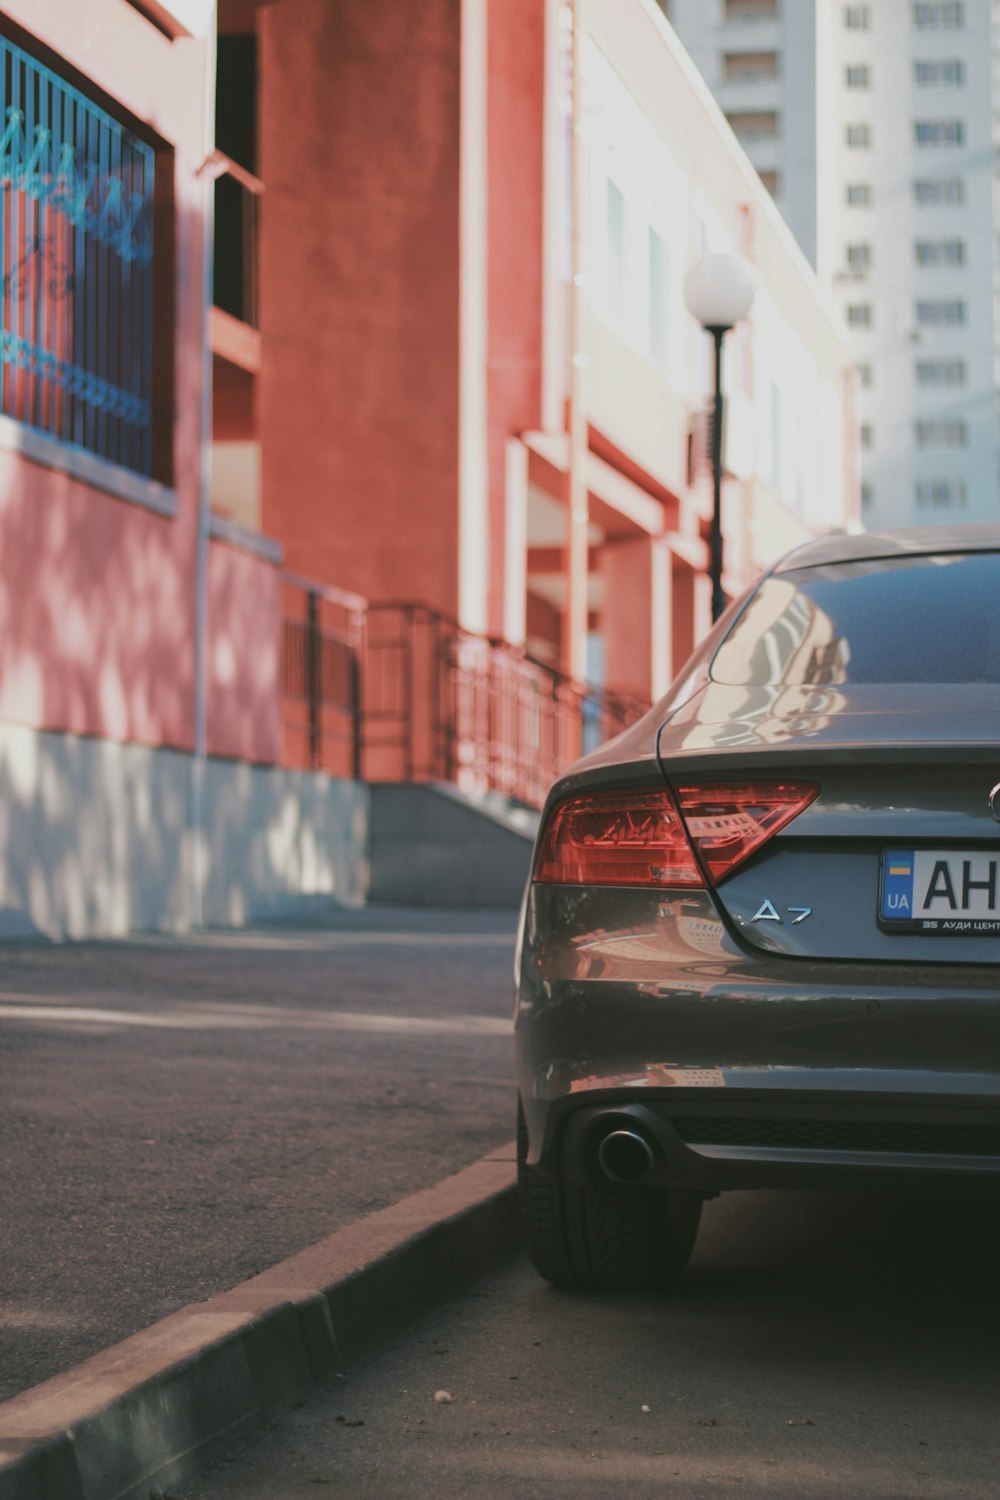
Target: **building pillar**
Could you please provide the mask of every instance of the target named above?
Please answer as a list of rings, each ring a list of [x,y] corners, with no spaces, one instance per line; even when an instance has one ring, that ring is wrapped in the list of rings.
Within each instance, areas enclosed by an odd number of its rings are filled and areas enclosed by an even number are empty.
[[[608,688],[631,692],[653,701],[664,693],[671,679],[673,633],[671,559],[665,540],[647,536],[607,542],[600,552],[600,568],[604,594],[601,615],[605,652],[605,681]]]
[[[506,443],[505,485],[504,609],[503,614],[503,636],[512,644],[523,645],[526,639],[527,547],[527,521],[529,453],[523,443],[514,437]]]

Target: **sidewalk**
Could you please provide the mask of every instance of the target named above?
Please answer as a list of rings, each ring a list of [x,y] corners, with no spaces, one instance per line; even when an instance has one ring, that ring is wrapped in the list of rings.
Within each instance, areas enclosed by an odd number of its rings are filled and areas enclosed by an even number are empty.
[[[0,1173],[0,1257],[0,1400],[45,1379],[174,1311],[242,1281],[360,1217],[430,1185],[510,1139],[514,1092],[510,1024],[514,913],[371,909],[333,914],[323,926],[52,947],[20,946],[0,949],[0,1129],[5,1145]]]

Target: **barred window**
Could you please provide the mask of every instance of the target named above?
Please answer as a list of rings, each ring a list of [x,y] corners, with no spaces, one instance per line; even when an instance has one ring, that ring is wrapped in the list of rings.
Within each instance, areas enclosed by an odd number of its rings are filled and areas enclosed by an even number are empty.
[[[870,26],[870,7],[866,5],[847,5],[844,11],[844,22],[845,28],[855,30],[868,30]]]
[[[872,323],[872,307],[870,303],[856,303],[847,305],[846,314],[846,321],[850,327],[870,327]]]
[[[169,478],[169,462],[154,443],[154,307],[153,296],[155,147],[128,129],[62,77],[0,35],[0,411],[62,443],[75,446],[143,475]]]
[[[846,201],[848,206],[856,207],[861,206],[871,206],[873,197],[871,183],[851,183],[846,186]]]
[[[865,123],[847,124],[845,134],[846,145],[851,148],[867,148],[871,146],[871,129],[869,124]]]
[[[845,83],[848,88],[855,88],[868,89],[871,84],[871,70],[867,64],[852,64],[845,67]]]
[[[845,257],[849,271],[855,275],[863,275],[870,270],[872,262],[872,249],[869,243],[854,243],[845,247]]]

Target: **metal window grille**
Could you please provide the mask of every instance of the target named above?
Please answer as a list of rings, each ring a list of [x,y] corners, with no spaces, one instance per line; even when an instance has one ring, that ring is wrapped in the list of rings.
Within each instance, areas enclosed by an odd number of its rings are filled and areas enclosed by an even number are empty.
[[[5,38],[0,36],[0,411],[46,435],[147,475],[152,470],[153,201],[155,152],[79,91]]]

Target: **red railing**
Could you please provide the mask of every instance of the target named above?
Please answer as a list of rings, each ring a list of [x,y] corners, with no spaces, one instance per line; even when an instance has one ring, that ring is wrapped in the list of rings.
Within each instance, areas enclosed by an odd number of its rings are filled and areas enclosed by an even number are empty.
[[[506,642],[466,632],[455,621],[425,606],[407,603],[367,606],[358,597],[287,580],[284,652],[286,762],[377,781],[447,781],[471,792],[498,792],[530,806],[540,806],[551,782],[581,753],[633,723],[649,705],[633,697],[590,689]]]

